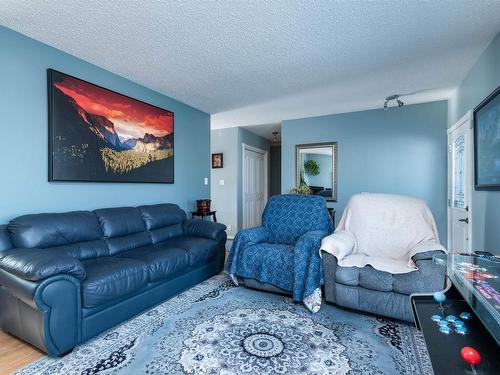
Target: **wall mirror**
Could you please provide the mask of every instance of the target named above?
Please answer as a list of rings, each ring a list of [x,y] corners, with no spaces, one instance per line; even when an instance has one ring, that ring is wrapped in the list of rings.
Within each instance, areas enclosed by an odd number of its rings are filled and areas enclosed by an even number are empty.
[[[311,189],[312,194],[322,196],[328,201],[337,201],[337,142],[330,143],[321,143],[296,145],[296,186],[302,186],[306,185]]]

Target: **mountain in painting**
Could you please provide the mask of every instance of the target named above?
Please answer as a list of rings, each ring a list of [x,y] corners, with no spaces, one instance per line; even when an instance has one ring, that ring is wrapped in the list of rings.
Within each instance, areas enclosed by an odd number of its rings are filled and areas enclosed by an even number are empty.
[[[81,176],[87,176],[88,180],[105,181],[114,181],[118,175],[123,179],[134,181],[146,181],[169,170],[173,181],[173,133],[160,137],[146,132],[143,137],[122,139],[118,134],[113,122],[104,116],[90,113],[82,108],[73,98],[54,87],[52,99],[53,103],[53,114],[57,119],[57,125],[52,128],[53,145],[52,149],[53,157],[52,162],[53,174],[57,171],[63,171],[68,180],[82,180]]]

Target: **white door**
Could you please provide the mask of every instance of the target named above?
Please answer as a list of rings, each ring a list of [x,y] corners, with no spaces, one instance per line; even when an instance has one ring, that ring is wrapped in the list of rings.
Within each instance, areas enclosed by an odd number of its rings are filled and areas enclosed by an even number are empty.
[[[261,216],[267,200],[267,152],[262,150],[257,149],[247,145],[243,145],[243,190],[242,194],[243,200],[243,228],[255,227],[261,225]]]
[[[470,112],[448,130],[448,250],[451,252],[471,252],[471,193],[473,184],[472,179],[472,144],[473,140],[472,133],[472,124]]]

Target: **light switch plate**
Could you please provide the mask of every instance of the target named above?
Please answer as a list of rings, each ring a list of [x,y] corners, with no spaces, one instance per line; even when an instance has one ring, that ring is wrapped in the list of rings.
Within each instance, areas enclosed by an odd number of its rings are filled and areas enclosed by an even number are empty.
[[[208,179],[206,176],[204,179],[204,184],[207,185],[208,185]]]
[[[225,184],[225,180],[221,179],[220,181],[219,179],[219,184],[220,186],[224,186]]]

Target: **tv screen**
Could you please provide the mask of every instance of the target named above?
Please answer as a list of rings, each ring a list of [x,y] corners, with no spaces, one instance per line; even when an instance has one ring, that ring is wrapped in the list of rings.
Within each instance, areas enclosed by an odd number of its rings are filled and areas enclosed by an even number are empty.
[[[500,86],[478,106],[474,111],[474,127],[475,149],[475,186],[476,190],[500,190]]]

